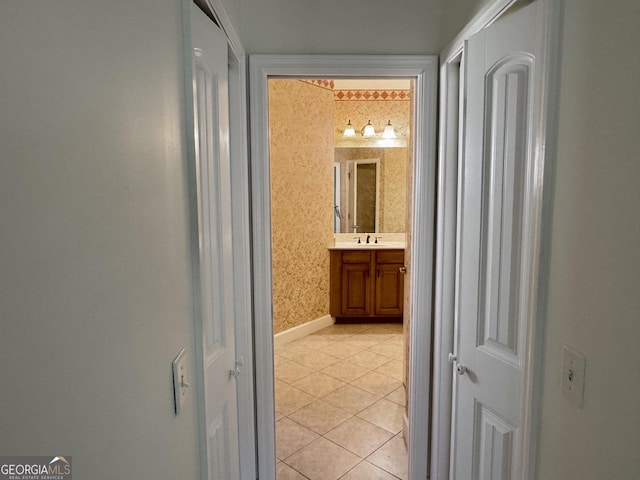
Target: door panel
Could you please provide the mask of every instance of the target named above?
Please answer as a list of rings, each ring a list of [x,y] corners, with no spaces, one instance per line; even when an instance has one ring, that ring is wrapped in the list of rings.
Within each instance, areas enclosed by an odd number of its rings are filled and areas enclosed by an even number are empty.
[[[529,86],[533,60],[530,56],[517,54],[501,62],[486,75],[485,104],[486,108],[485,145],[482,197],[480,296],[478,318],[478,347],[517,366],[522,364],[522,348],[518,348],[521,319],[518,292],[520,288],[520,257],[522,238],[524,159],[527,154],[527,129],[530,116],[528,109]]]
[[[191,4],[191,17],[193,58],[194,131],[195,137],[199,248],[201,331],[196,333],[202,338],[202,369],[204,377],[204,422],[206,426],[207,478],[211,480],[233,480],[239,478],[239,459],[237,393],[233,372],[237,374],[235,358],[233,251],[231,215],[228,72],[227,42],[224,34],[199,8]]]
[[[536,128],[532,106],[535,96],[536,41],[535,34],[537,1],[501,19],[469,39],[465,47],[466,67],[465,147],[462,161],[460,267],[458,307],[457,356],[454,412],[452,478],[458,480],[504,480],[520,478],[522,468],[525,369],[531,277],[532,251],[529,235],[532,218],[527,207],[531,194],[535,155],[532,136]]]
[[[366,264],[344,264],[342,268],[342,313],[344,316],[357,315],[370,315],[370,297],[371,287],[370,264]]]
[[[515,428],[504,419],[480,403],[476,403],[475,417],[476,421],[474,428],[475,436],[474,441],[477,446],[474,455],[474,471],[478,480],[506,480],[511,478],[513,458],[513,445]]]
[[[376,268],[375,299],[375,315],[402,315],[403,305],[403,274],[399,272],[403,264],[378,264]]]

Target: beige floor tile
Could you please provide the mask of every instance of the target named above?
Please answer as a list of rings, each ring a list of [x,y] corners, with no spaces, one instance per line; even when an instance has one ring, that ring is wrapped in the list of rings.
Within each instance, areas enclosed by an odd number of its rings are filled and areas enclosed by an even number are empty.
[[[345,421],[352,416],[350,413],[322,400],[318,400],[301,408],[290,415],[291,419],[321,435],[322,435]]]
[[[372,346],[367,350],[380,354],[384,355],[392,359],[401,360],[404,354],[404,348],[402,343],[398,344],[398,343],[385,342]]]
[[[396,477],[388,473],[365,460],[361,462],[355,467],[342,477],[339,480],[398,480]]]
[[[331,365],[340,361],[341,359],[332,355],[327,354],[320,351],[315,350],[311,350],[311,352],[307,354],[297,357],[296,361],[301,364],[315,371],[320,370]]]
[[[321,370],[321,372],[348,383],[353,381],[362,376],[369,373],[370,369],[368,368],[353,364],[347,359],[334,364]]]
[[[295,360],[299,357],[313,352],[313,350],[308,347],[301,345],[296,345],[292,343],[289,343],[279,347],[274,348],[274,353],[283,357],[290,360]]]
[[[276,478],[278,480],[309,480],[304,476],[296,471],[286,464],[282,462],[277,463]]]
[[[396,434],[402,431],[404,408],[397,404],[385,399],[380,400],[358,414],[357,416],[386,430],[394,434]]]
[[[343,332],[342,325],[337,324],[333,324],[333,325],[328,326],[321,329],[315,332],[314,335],[323,335],[340,334]]]
[[[392,322],[388,323],[383,323],[376,325],[371,329],[374,331],[379,331],[388,333],[403,334],[404,326],[402,322]]]
[[[400,436],[396,436],[381,447],[366,459],[373,464],[403,480],[408,480],[408,457],[404,441]]]
[[[369,350],[364,350],[348,358],[348,361],[352,363],[372,370],[381,366],[392,360],[389,357],[375,353]]]
[[[391,437],[394,433],[401,432],[405,398],[402,383],[403,336],[401,323],[375,324],[335,324],[313,334],[275,349],[276,429],[276,451],[278,459],[287,459],[277,464],[277,480],[284,480],[387,480],[398,479],[393,474],[406,477],[406,450],[401,436]],[[404,456],[404,466],[392,462],[396,455]],[[366,461],[361,459],[370,453]]]
[[[322,336],[333,340],[339,342],[341,342],[359,332],[349,328],[348,329],[349,325],[332,325],[334,326],[327,327],[313,334],[315,336]]]
[[[344,386],[346,383],[333,377],[320,372],[316,372],[295,382],[291,385],[316,397],[322,397]]]
[[[403,385],[389,394],[384,397],[384,398],[404,407],[406,404],[405,390]]]
[[[339,328],[341,332],[356,334],[361,334],[366,332],[372,329],[374,325],[367,323],[346,323],[344,324],[335,324],[334,327]]]
[[[403,362],[397,360],[393,360],[375,369],[374,371],[381,374],[386,375],[397,380],[402,381],[404,376]]]
[[[380,397],[351,385],[346,385],[323,397],[323,399],[329,403],[353,414],[356,414],[378,401]]]
[[[286,417],[276,422],[276,457],[282,461],[294,453],[298,451],[319,437],[319,435],[306,428],[290,419]]]
[[[313,373],[315,371],[310,368],[300,364],[294,361],[287,361],[280,366],[275,369],[275,378],[284,382],[288,383],[292,383]]]
[[[348,332],[344,332],[342,333],[337,333],[323,334],[321,335],[332,339],[334,342],[339,343],[343,343],[348,339],[352,337],[358,333]]]
[[[374,337],[379,340],[379,343],[387,342],[398,338],[401,334],[394,333],[387,331],[380,331],[370,330],[365,333],[369,336]]]
[[[283,415],[288,415],[311,403],[317,399],[309,394],[289,385],[285,385],[281,388],[276,388],[275,395],[275,411]]]
[[[404,334],[400,334],[395,336],[391,339],[384,343],[403,345],[405,344],[405,338]]]
[[[324,347],[332,344],[337,341],[328,336],[324,336],[320,335],[312,334],[297,340],[291,343],[292,346],[301,346],[318,350]]]
[[[355,335],[343,341],[346,343],[367,348],[381,343],[390,338],[383,338],[383,335],[378,335],[366,333]]]
[[[287,387],[289,384],[280,380],[276,378],[274,382],[274,386],[276,393],[278,390],[278,389]]]
[[[402,382],[398,380],[376,372],[370,372],[350,382],[355,386],[380,396],[385,396],[402,385]]]
[[[348,420],[324,435],[324,437],[330,440],[362,458],[366,457],[388,441],[393,435],[392,433],[357,417],[353,417]]]
[[[359,457],[324,438],[319,438],[287,459],[287,464],[311,480],[337,480],[361,461]]]
[[[323,352],[336,357],[343,359],[345,359],[362,351],[365,348],[358,346],[354,345],[343,342],[334,342],[320,349]]]
[[[289,360],[277,354],[275,354],[274,357],[274,368],[278,369],[277,368],[282,365],[289,362]]]

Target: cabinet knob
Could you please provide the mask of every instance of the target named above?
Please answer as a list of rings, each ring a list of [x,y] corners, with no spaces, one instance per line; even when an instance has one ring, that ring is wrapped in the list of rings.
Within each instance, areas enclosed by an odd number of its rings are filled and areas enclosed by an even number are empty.
[[[407,273],[407,267],[405,266],[401,267],[400,266],[399,271],[400,273],[405,274]]]

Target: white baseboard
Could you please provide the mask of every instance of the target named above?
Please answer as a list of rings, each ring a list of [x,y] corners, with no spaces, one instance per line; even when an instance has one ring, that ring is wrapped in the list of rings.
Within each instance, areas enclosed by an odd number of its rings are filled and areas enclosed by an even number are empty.
[[[294,327],[274,335],[274,347],[281,346],[311,334],[335,323],[335,319],[329,315],[326,315],[319,318],[303,324]]]

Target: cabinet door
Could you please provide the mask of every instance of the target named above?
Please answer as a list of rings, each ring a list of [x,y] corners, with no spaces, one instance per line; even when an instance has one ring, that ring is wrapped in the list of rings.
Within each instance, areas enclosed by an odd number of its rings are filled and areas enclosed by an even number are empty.
[[[362,264],[343,264],[342,269],[342,315],[347,316],[354,316],[369,315],[371,312],[370,304],[371,286],[370,263]]]
[[[403,274],[399,271],[403,264],[385,263],[377,265],[376,269],[375,290],[375,315],[394,315],[401,316],[403,312]]]

